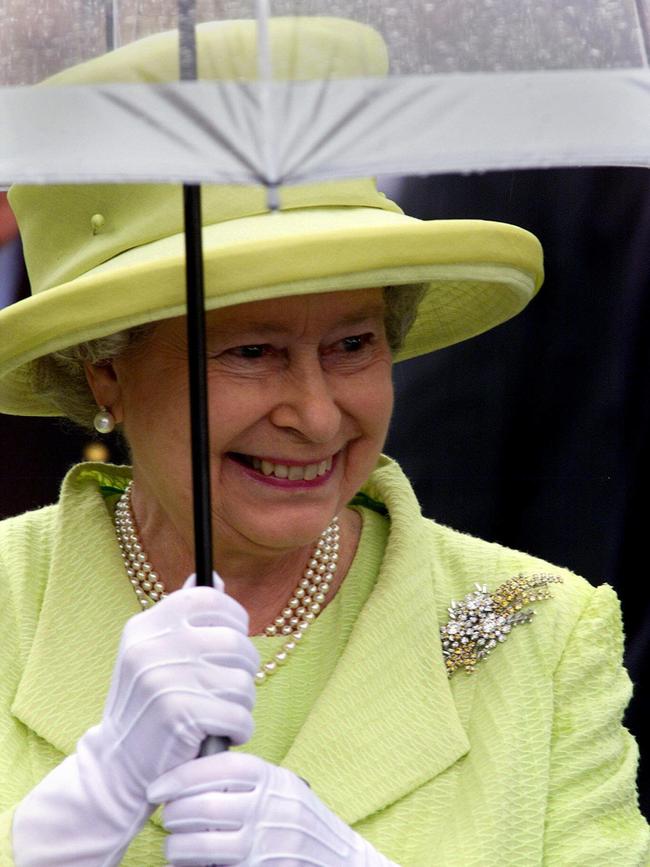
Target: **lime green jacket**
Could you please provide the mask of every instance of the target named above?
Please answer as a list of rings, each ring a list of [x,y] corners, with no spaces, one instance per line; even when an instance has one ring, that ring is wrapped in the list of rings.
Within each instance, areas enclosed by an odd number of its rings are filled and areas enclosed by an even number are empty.
[[[522,554],[463,535],[423,518],[408,481],[395,464],[383,458],[364,490],[389,510],[391,527],[381,571],[334,672],[283,762],[306,779],[328,806],[401,867],[500,867],[650,865],[650,832],[635,803],[636,743],[620,722],[632,688],[621,663],[622,637],[618,601],[608,585],[594,588],[578,577]],[[10,830],[13,806],[68,753],[85,730],[99,721],[123,624],[134,612],[132,589],[126,581],[109,581],[106,576],[124,573],[111,522],[97,484],[76,467],[65,480],[59,504],[0,523],[0,628],[3,674],[0,684],[0,865],[12,866]],[[553,570],[565,580],[553,586],[553,598],[538,602],[532,622],[517,627],[470,675],[460,671],[448,678],[443,662],[439,632],[452,599],[461,599],[480,581],[492,589],[514,575]],[[163,830],[156,814],[131,846],[122,864],[140,867],[163,865]]]

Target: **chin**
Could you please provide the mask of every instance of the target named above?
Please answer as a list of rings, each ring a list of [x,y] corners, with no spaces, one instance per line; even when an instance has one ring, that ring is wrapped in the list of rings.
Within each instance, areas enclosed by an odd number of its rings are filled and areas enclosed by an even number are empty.
[[[296,549],[312,544],[329,524],[336,513],[335,509],[317,509],[296,505],[291,514],[280,515],[276,513],[286,510],[278,508],[275,515],[270,515],[268,510],[259,516],[259,521],[252,520],[250,513],[239,522],[229,524],[241,539],[245,539],[255,546],[279,551]]]

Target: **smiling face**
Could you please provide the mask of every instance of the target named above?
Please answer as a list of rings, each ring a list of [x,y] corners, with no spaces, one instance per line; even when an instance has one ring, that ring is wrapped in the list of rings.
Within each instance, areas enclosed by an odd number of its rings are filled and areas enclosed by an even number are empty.
[[[384,332],[384,306],[381,288],[252,302],[207,314],[207,337],[214,532],[218,551],[256,549],[288,550],[310,543],[354,495],[372,472],[385,440],[392,408],[391,355]],[[191,539],[191,504],[185,319],[163,320],[143,347],[113,362],[115,393],[99,395],[123,424],[133,454],[136,485],[168,515],[184,538]]]

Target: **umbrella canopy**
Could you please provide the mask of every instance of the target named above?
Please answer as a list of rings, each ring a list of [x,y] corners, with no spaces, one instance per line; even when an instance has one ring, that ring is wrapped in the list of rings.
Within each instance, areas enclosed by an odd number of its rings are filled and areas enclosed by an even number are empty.
[[[650,72],[647,59],[649,0],[450,0],[278,0],[198,2],[197,20],[251,19],[251,37],[257,44],[254,67],[240,61],[240,44],[225,35],[216,48],[199,50],[199,81],[180,81],[177,69],[164,84],[149,85],[144,67],[141,82],[118,82],[100,78],[82,89],[59,80],[57,88],[24,88],[77,62],[102,54],[108,48],[177,26],[177,4],[171,0],[57,0],[4,0],[0,40],[0,184],[35,183],[170,181],[279,185],[343,177],[575,165],[648,165],[650,150]],[[356,66],[339,65],[340,45],[332,41],[327,78],[322,71],[297,82],[291,75],[308,43],[308,21],[317,15],[358,21]],[[302,17],[295,27],[295,52],[273,52],[286,16]]]
[[[184,183],[188,245],[190,349],[193,371],[195,519],[198,579],[206,584],[211,570],[207,418],[202,343],[201,241],[198,183],[264,185],[270,209],[282,205],[282,186],[350,177],[584,164],[647,165],[650,153],[650,75],[647,60],[648,35],[645,0],[577,0],[570,6],[560,0],[305,0],[189,2],[166,0],[4,0],[0,29],[0,184]],[[100,63],[82,85],[62,70],[135,40],[176,28],[181,23],[180,62],[162,71],[141,63],[127,81]],[[199,28],[196,52],[193,45],[193,21],[220,21],[219,38],[201,39],[213,25]],[[222,23],[242,19],[249,24],[230,29]],[[315,18],[319,35],[317,46],[311,40]],[[47,86],[30,87],[48,76]],[[340,28],[341,18],[356,25]],[[332,39],[322,39],[331,25]]]

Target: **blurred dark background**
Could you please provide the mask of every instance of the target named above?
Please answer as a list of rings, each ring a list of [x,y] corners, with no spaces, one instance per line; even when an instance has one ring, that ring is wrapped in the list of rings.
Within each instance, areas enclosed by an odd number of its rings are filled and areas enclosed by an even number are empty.
[[[626,631],[627,663],[636,691],[625,721],[639,741],[642,754],[640,785],[642,809],[650,817],[650,738],[648,720],[650,617],[644,558],[648,519],[643,502],[650,474],[650,172],[643,169],[596,169],[524,171],[410,179],[385,184],[408,213],[423,218],[482,218],[513,222],[538,234],[546,250],[546,285],[525,312],[510,322],[478,338],[396,367],[397,406],[386,451],[399,460],[414,484],[426,514],[458,529],[537,555],[578,572],[593,583],[611,582],[621,599]],[[0,418],[0,451],[3,467],[0,518],[56,500],[60,481],[69,465],[85,458],[126,459],[116,438],[103,443],[55,420]],[[0,198],[0,304],[11,302],[27,291],[18,242]]]

